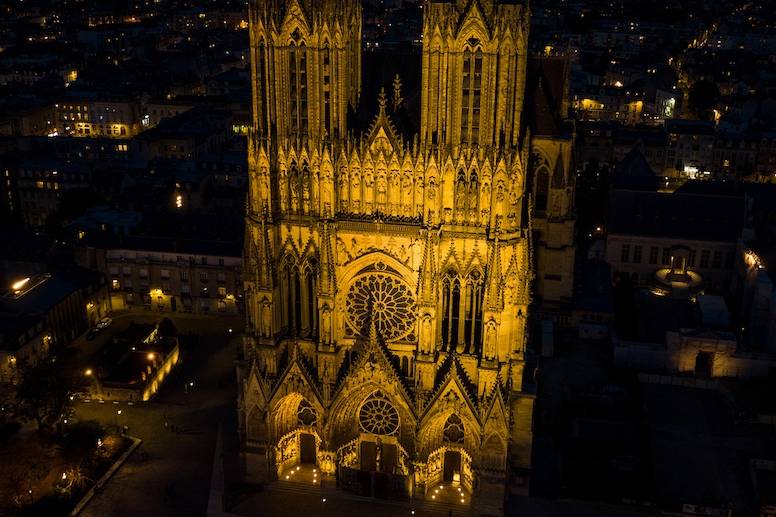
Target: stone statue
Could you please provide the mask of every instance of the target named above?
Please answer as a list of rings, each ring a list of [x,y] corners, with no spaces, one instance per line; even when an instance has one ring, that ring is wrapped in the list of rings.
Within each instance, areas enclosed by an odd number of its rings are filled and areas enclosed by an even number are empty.
[[[437,189],[435,178],[430,178],[428,181],[427,195],[429,199],[433,201],[436,197]]]
[[[387,182],[386,178],[384,174],[380,173],[377,178],[376,188],[377,192],[377,203],[378,209],[382,212],[386,212],[387,192]]]
[[[430,315],[426,314],[423,318],[421,324],[421,353],[425,354],[429,354],[433,352],[433,332],[431,323],[431,319]]]
[[[492,359],[495,357],[496,339],[496,326],[495,322],[491,320],[487,323],[486,327],[484,345],[484,357],[487,359]]]
[[[272,333],[272,319],[271,302],[266,299],[262,303],[262,333],[263,337],[271,337]]]
[[[328,344],[332,342],[331,329],[331,312],[328,305],[324,305],[322,312],[322,319],[321,323],[322,327],[322,339],[324,343]]]

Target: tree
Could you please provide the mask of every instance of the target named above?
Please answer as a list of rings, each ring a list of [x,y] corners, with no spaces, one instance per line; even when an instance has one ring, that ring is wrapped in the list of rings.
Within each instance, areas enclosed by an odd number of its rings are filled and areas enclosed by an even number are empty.
[[[720,94],[719,90],[716,84],[707,80],[699,80],[694,83],[690,89],[688,99],[688,106],[691,112],[695,114],[700,119],[708,120],[713,118],[712,110],[715,106]]]
[[[26,365],[22,367],[22,378],[17,390],[17,397],[27,410],[29,415],[36,420],[39,430],[43,428],[47,421],[59,418],[66,405],[71,385],[71,380],[64,370],[58,365],[51,361],[44,361],[36,365]]]

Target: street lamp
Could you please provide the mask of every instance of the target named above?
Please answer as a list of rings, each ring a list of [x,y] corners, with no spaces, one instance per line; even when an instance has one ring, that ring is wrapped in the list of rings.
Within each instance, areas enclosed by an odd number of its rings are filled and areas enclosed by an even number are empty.
[[[87,368],[84,373],[86,377],[87,376],[91,376],[93,372],[91,368]]]

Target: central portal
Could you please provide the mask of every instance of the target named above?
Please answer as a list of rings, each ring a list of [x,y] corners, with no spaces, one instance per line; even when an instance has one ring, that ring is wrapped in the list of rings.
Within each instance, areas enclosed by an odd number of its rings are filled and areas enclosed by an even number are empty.
[[[361,442],[360,453],[360,469],[364,471],[373,472],[394,473],[397,465],[397,447],[393,444],[384,444],[365,440]]]
[[[315,436],[308,433],[299,433],[300,447],[300,463],[305,464],[316,464],[317,457]]]
[[[447,483],[455,482],[456,483],[460,482],[461,478],[461,453],[458,451],[445,451],[444,458],[443,481]]]

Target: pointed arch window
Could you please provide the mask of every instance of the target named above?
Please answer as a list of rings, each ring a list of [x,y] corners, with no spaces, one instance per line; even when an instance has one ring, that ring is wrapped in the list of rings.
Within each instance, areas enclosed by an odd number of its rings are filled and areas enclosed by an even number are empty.
[[[324,124],[324,129],[331,134],[332,129],[331,124],[331,94],[330,90],[331,76],[331,66],[330,62],[331,58],[331,54],[328,42],[325,42],[322,51],[323,90],[323,102],[324,112],[323,116]]]
[[[462,345],[463,353],[475,353],[481,348],[482,334],[482,309],[484,297],[484,276],[479,270],[472,271],[463,282],[457,273],[453,270],[449,270],[443,277],[442,288],[442,304],[443,308],[442,319],[442,337],[444,348],[450,351]]]
[[[484,288],[483,275],[478,271],[474,271],[467,277],[466,290],[466,296],[464,308],[464,339],[470,352],[474,352],[480,348],[482,337],[482,306],[484,295]]]
[[[294,40],[289,43],[289,73],[290,121],[292,133],[301,134],[307,132],[307,122],[308,118],[307,111],[307,50],[304,42],[298,42],[299,36],[298,30],[293,32]]]
[[[443,345],[448,351],[452,350],[458,345],[461,302],[461,285],[460,278],[454,270],[449,270],[445,275],[443,281],[443,304],[442,335]]]
[[[293,336],[299,335],[301,328],[301,307],[300,274],[298,266],[294,258],[290,255],[286,255],[282,261],[280,273],[281,279],[280,283],[282,299],[282,330],[287,334]]]
[[[259,127],[263,127],[266,122],[268,115],[268,103],[267,64],[266,53],[267,55],[266,45],[263,39],[260,39],[258,47],[257,74],[257,82],[256,86],[258,90],[260,99],[259,100],[260,105],[259,122]]]
[[[318,266],[316,258],[309,258],[305,265],[303,278],[304,290],[301,301],[302,307],[302,317],[303,335],[313,337],[317,335],[317,280]]]
[[[482,78],[483,56],[478,40],[471,38],[464,50],[463,57],[461,121],[461,142],[477,144],[479,137],[481,92]]]
[[[550,173],[549,175],[549,170],[546,164],[542,163],[537,169],[536,175],[535,198],[534,206],[537,211],[546,211],[548,203],[549,183]]]

